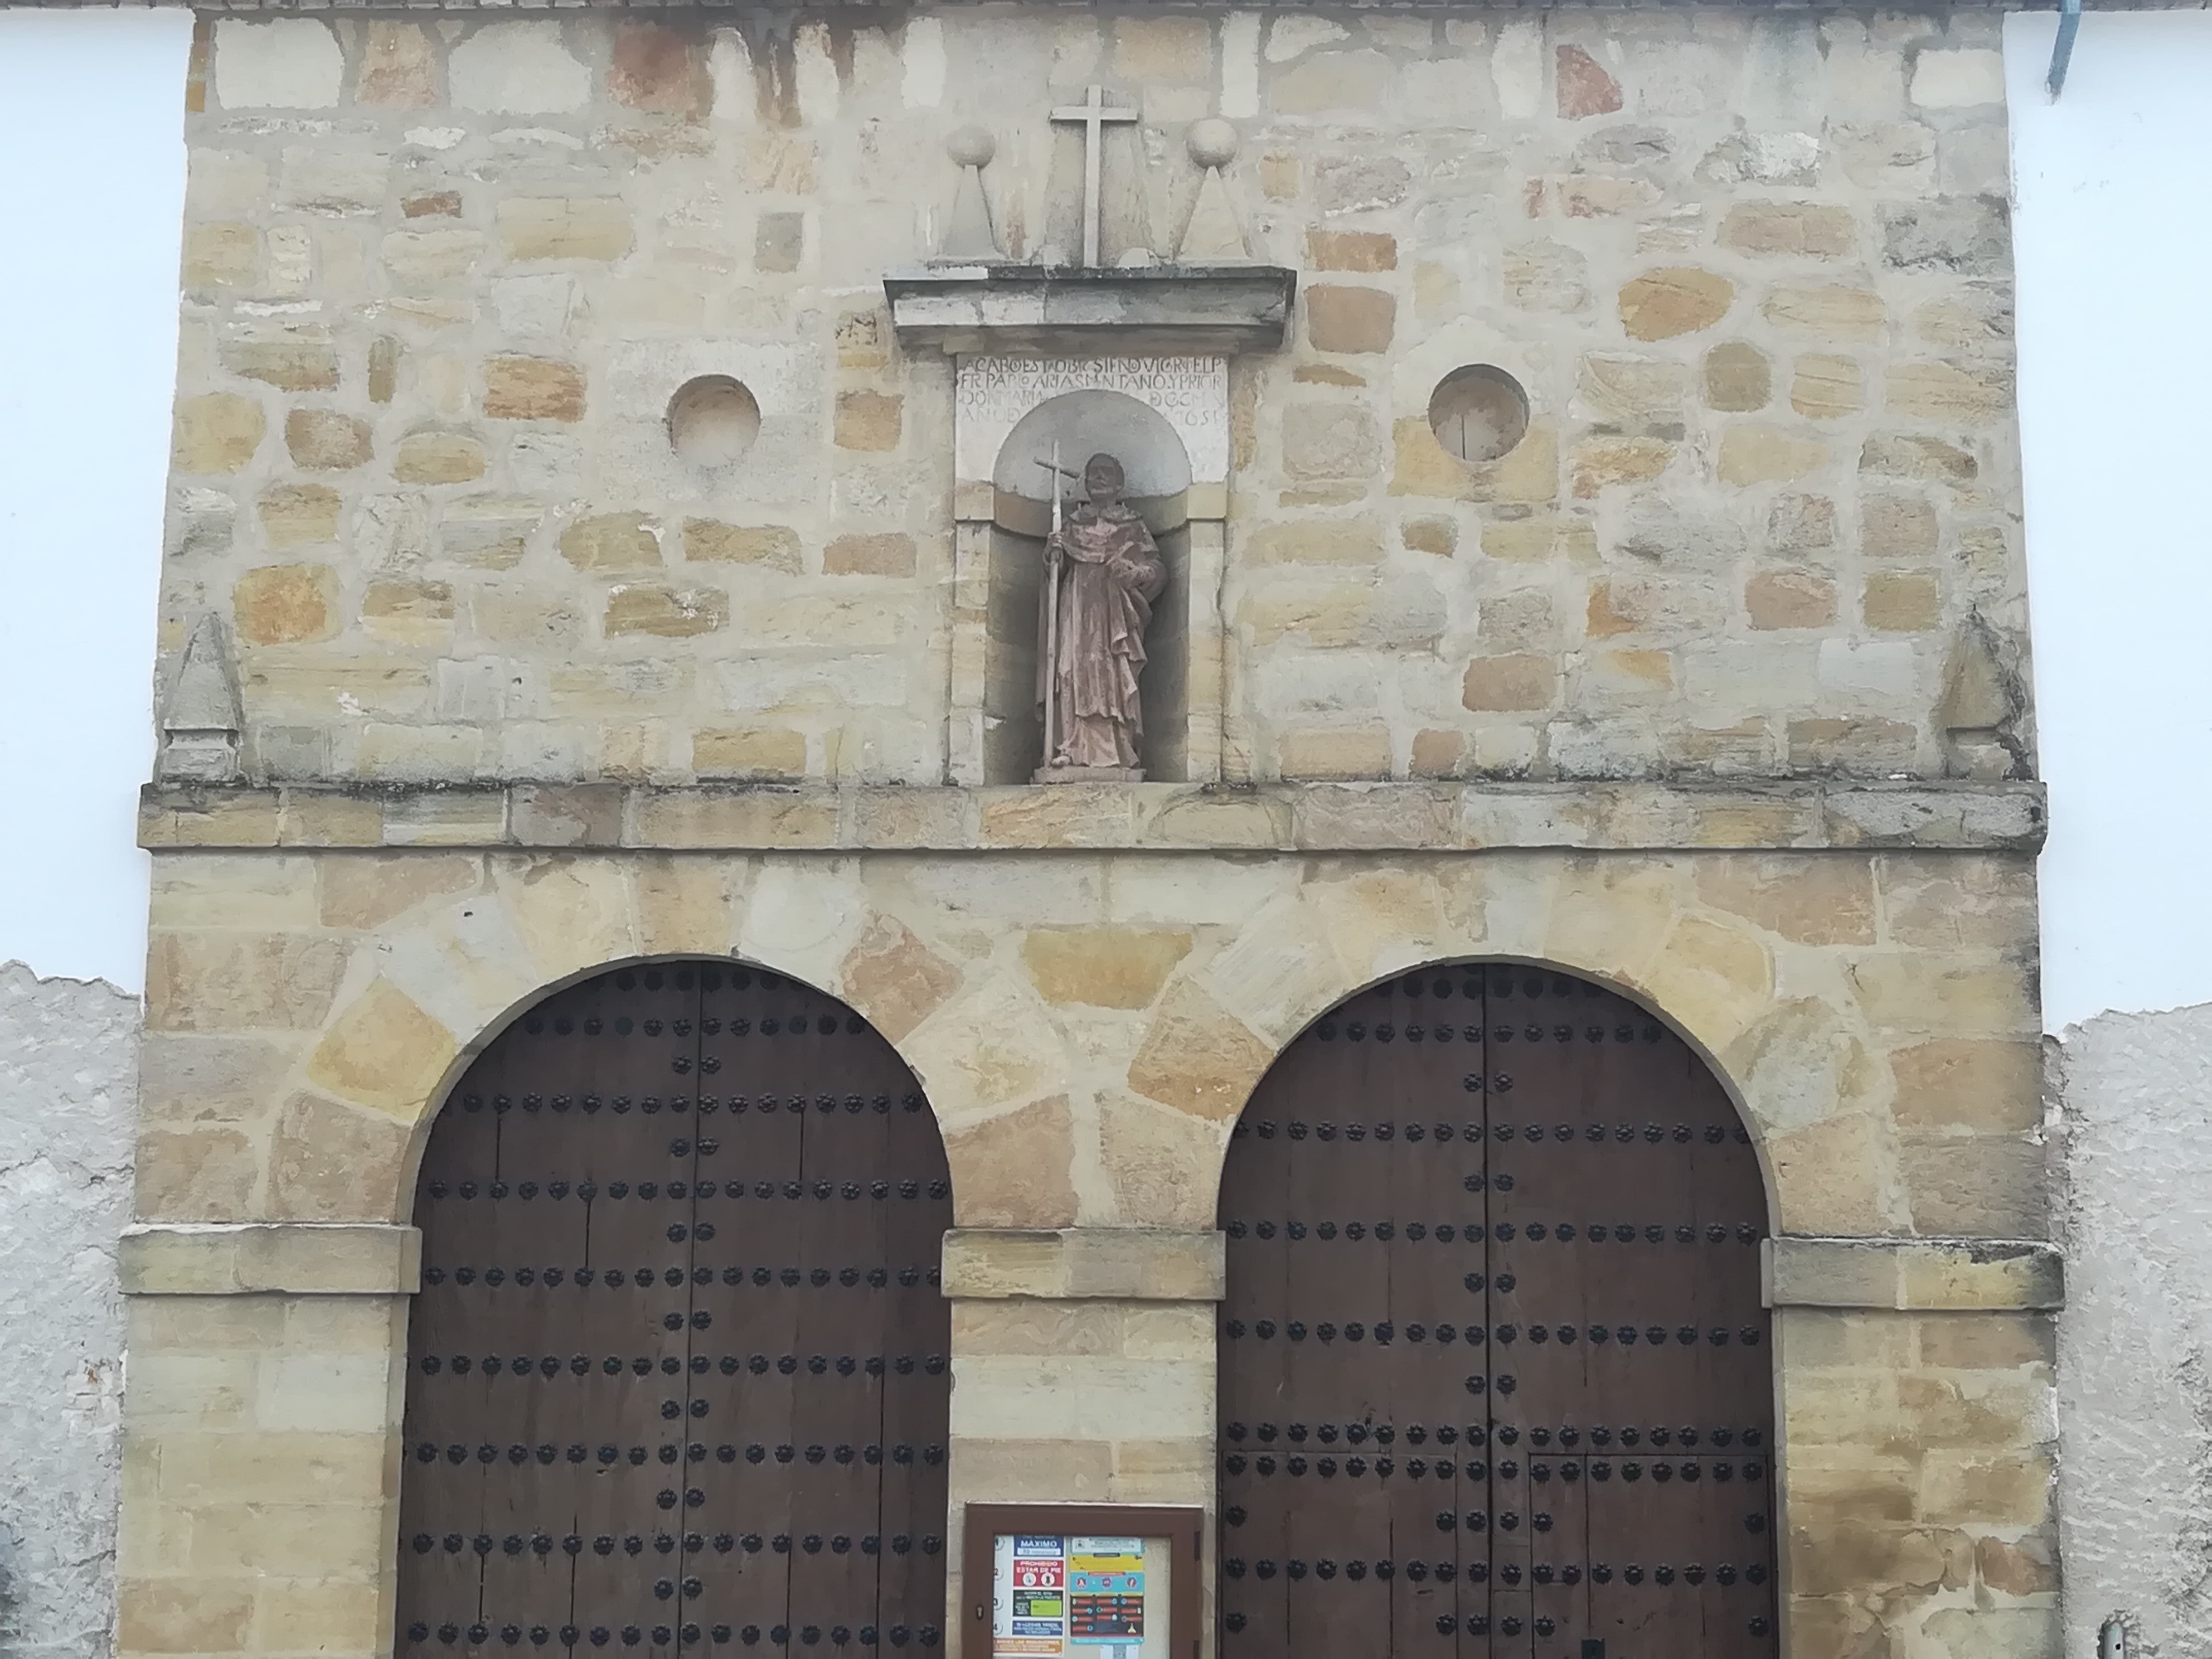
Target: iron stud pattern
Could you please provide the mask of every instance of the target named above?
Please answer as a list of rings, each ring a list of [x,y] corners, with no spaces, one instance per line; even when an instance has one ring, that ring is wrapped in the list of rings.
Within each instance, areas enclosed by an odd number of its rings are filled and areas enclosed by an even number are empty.
[[[410,1324],[398,1647],[403,1659],[465,1650],[648,1650],[655,1656],[753,1650],[927,1654],[942,1647],[950,1326],[937,1265],[951,1215],[949,1174],[934,1121],[910,1073],[859,1015],[799,984],[732,963],[674,963],[613,971],[557,995],[517,1022],[471,1066],[434,1128],[417,1194],[425,1262]]]
[[[1528,1659],[1772,1659],[1774,1637],[1770,1319],[1759,1296],[1765,1194],[1750,1138],[1717,1081],[1680,1039],[1643,1011],[1584,981],[1523,968],[1474,966],[1410,975],[1358,996],[1310,1027],[1275,1065],[1233,1129],[1220,1215],[1229,1249],[1228,1294],[1220,1311],[1219,1598],[1224,1659],[1333,1659],[1340,1652]]]

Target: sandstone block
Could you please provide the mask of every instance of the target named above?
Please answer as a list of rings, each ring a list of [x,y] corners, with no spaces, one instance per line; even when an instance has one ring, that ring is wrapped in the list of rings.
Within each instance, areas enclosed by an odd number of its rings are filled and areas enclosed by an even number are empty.
[[[946,1133],[946,1152],[952,1176],[957,1219],[963,1227],[1058,1228],[1073,1224],[1079,1203],[1070,1176],[1074,1157],[1072,1115],[1065,1096],[1054,1096]]]
[[[497,204],[496,222],[506,256],[517,261],[573,260],[606,261],[619,258],[633,248],[634,238],[628,205],[618,197],[512,198]]]
[[[410,1146],[406,1127],[382,1112],[363,1110],[302,1092],[288,1102],[272,1130],[269,1155],[269,1213],[276,1218],[326,1223],[404,1213],[404,1173]]]
[[[337,940],[301,934],[192,931],[156,933],[149,947],[148,1005],[149,1028],[173,1031],[313,1030],[319,1026],[335,994],[345,956]]]
[[[1730,427],[1723,438],[1717,461],[1717,475],[1723,483],[1741,487],[1771,482],[1786,482],[1801,478],[1826,466],[1831,458],[1825,444],[1792,435],[1780,428],[1746,422]]]
[[[1474,659],[1465,671],[1462,685],[1462,703],[1474,712],[1523,712],[1551,708],[1557,694],[1558,666],[1551,657],[1534,653]]]
[[[2012,381],[2008,372],[1929,362],[1894,364],[1887,372],[1887,408],[1894,413],[1953,426],[1982,426],[2000,417],[2011,407]]]
[[[403,198],[401,203],[402,216],[410,219],[429,217],[459,217],[463,209],[463,199],[459,191],[437,191]]]
[[[1860,499],[1861,550],[1869,557],[1929,559],[1935,557],[1940,547],[1940,527],[1933,505],[1922,497],[1892,495],[1869,495]]]
[[[1623,286],[1618,296],[1619,312],[1624,328],[1632,338],[1644,341],[1663,340],[1711,327],[1724,318],[1735,297],[1735,285],[1725,278],[1694,267],[1660,269],[1633,279]]]
[[[557,543],[562,556],[578,570],[620,572],[656,568],[663,562],[659,539],[646,519],[633,514],[609,514],[581,519],[563,530]]]
[[[219,353],[223,368],[230,373],[292,392],[337,389],[340,380],[336,352],[326,338],[286,333],[271,337],[226,340]]]
[[[840,981],[846,999],[862,1012],[889,1042],[900,1042],[951,996],[960,983],[959,969],[928,949],[918,937],[894,917],[878,915],[848,952],[841,969]]]
[[[1397,70],[1390,59],[1381,52],[1362,50],[1317,53],[1301,64],[1273,76],[1269,100],[1275,111],[1289,115],[1314,115],[1326,112],[1370,109],[1390,102]]]
[[[1561,316],[1588,308],[1590,302],[1590,262],[1579,250],[1555,241],[1529,241],[1505,251],[1504,291],[1506,304],[1523,312],[1550,312]],[[1635,339],[1644,337],[1631,330]]]
[[[1846,208],[1794,203],[1739,203],[1726,215],[1717,235],[1720,245],[1752,256],[1824,258],[1849,257],[1856,248],[1856,224]]]
[[[1622,90],[1617,80],[1579,46],[1561,45],[1555,48],[1557,110],[1561,118],[1577,119],[1620,111],[1623,106]]]
[[[2034,1042],[2023,1041],[1939,1039],[1896,1051],[1889,1058],[1897,1092],[1893,1110],[1901,1128],[1927,1130],[1965,1129],[1984,1133],[2024,1133],[2036,1129],[2043,1121],[2040,1050]]]
[[[1312,229],[1307,232],[1307,264],[1316,270],[1354,272],[1379,272],[1396,270],[1399,258],[1396,237],[1383,233]]]
[[[392,157],[385,153],[312,146],[295,146],[284,151],[277,204],[298,211],[343,216],[371,214],[381,210],[388,189]]]
[[[366,464],[372,455],[372,435],[367,422],[328,410],[295,409],[286,416],[285,435],[288,450],[295,464],[307,470],[349,470]]]
[[[755,223],[754,263],[756,270],[766,273],[792,273],[799,270],[805,252],[806,215],[797,212],[761,213]]]
[[[481,863],[475,854],[407,853],[323,858],[316,865],[319,919],[325,927],[360,931],[377,929],[421,904],[440,897],[475,890],[482,878]]]
[[[1278,771],[1284,779],[1336,780],[1389,777],[1392,771],[1391,740],[1388,729],[1377,725],[1347,728],[1294,728],[1283,733],[1278,742]]]
[[[839,536],[830,542],[823,551],[823,570],[826,574],[912,577],[916,572],[917,551],[913,537],[902,532]]]
[[[465,434],[435,430],[411,433],[401,441],[394,457],[394,477],[399,483],[429,485],[467,483],[484,476],[489,461],[483,444]]]
[[[1837,593],[1832,581],[1802,571],[1781,570],[1756,572],[1745,584],[1744,603],[1753,627],[1759,629],[1823,629],[1834,623],[1837,613]]]
[[[1150,1007],[1175,966],[1191,951],[1189,933],[1176,929],[1115,927],[1036,929],[1024,935],[1021,955],[1030,978],[1047,1003],[1131,1009]]]
[[[1869,629],[1882,632],[1923,632],[1937,628],[1942,621],[1942,591],[1939,579],[1929,572],[1878,571],[1867,575],[1863,592],[1862,615]]]
[[[1857,858],[1746,854],[1698,860],[1697,888],[1701,901],[1796,943],[1817,945],[1869,945],[1875,942],[1875,898],[1871,873],[1864,861]]]
[[[1716,346],[1706,354],[1701,368],[1706,406],[1723,412],[1750,412],[1765,407],[1771,398],[1771,366],[1765,354],[1748,343],[1732,342]]]
[[[698,119],[707,115],[712,106],[713,88],[706,62],[706,40],[702,33],[641,19],[624,19],[617,29],[607,88],[616,100],[631,108]]]
[[[1880,341],[1887,331],[1886,310],[1880,296],[1870,289],[1841,286],[1778,287],[1771,290],[1761,306],[1762,314],[1781,332],[1837,341]]]
[[[887,452],[898,448],[902,433],[902,397],[866,391],[848,391],[837,395],[834,431],[836,446],[842,449],[867,452]]]
[[[585,379],[576,365],[553,360],[520,356],[496,356],[486,361],[483,414],[491,418],[574,422],[582,419],[585,409]]]
[[[1113,39],[1114,61],[1117,71],[1145,82],[1179,82],[1206,79],[1212,69],[1213,52],[1209,20],[1202,16],[1125,15],[1115,21]]]
[[[2003,105],[2005,95],[2002,54],[1990,49],[1956,49],[1953,50],[1923,50],[1915,58],[1910,84],[1911,101],[1928,108],[1965,108]]]
[[[789,779],[805,776],[806,767],[806,741],[803,733],[785,728],[748,726],[704,728],[695,732],[693,738],[693,769],[699,776],[713,778]]]
[[[1817,420],[1838,420],[1861,411],[1865,401],[1862,372],[1855,359],[1829,354],[1810,354],[1796,360],[1790,391],[1791,407],[1799,414]]]
[[[655,584],[623,584],[609,590],[603,629],[607,638],[639,634],[672,638],[694,636],[719,630],[726,625],[730,615],[727,592],[709,588],[678,588]]]
[[[380,19],[368,23],[363,42],[362,60],[356,93],[357,105],[394,109],[425,108],[437,104],[441,95],[441,78],[435,51],[421,25]]]
[[[1680,416],[1688,378],[1680,364],[1657,358],[1592,352],[1581,360],[1577,387],[1582,397],[1607,415],[1626,419],[1662,419]]]
[[[480,26],[453,48],[448,59],[452,102],[461,108],[504,114],[556,113],[584,108],[591,96],[591,73],[568,51],[560,21],[551,20],[495,22]]]
[[[185,289],[244,286],[255,281],[260,267],[261,240],[259,233],[251,223],[234,222],[194,223],[185,228],[180,280]]]
[[[452,587],[447,582],[386,580],[371,582],[363,594],[361,612],[364,624],[380,637],[426,644],[438,644],[451,638],[454,609]]]
[[[1597,495],[1608,488],[1650,483],[1662,476],[1676,454],[1675,445],[1653,438],[1607,437],[1587,439],[1572,452],[1570,459],[1571,485],[1574,496],[1585,499]]]
[[[219,474],[237,472],[252,459],[266,430],[266,419],[258,403],[237,394],[219,392],[182,399],[177,406],[172,442],[171,465],[175,471],[186,474]]]
[[[741,526],[707,520],[686,519],[682,528],[684,556],[687,561],[752,564],[795,574],[801,568],[800,541],[795,531],[785,526]]]
[[[337,541],[343,501],[337,491],[322,484],[281,486],[264,492],[256,507],[268,543],[274,550]]]
[[[1316,350],[1350,355],[1384,352],[1390,347],[1395,330],[1396,302],[1394,295],[1380,289],[1324,284],[1308,288],[1304,295],[1309,341]]]
[[[1169,988],[1147,1027],[1145,1038],[1130,1066],[1127,1081],[1135,1092],[1196,1117],[1224,1125],[1233,1121],[1273,1056],[1271,1047],[1243,1023],[1230,1015],[1204,991],[1185,980]]]
[[[416,1121],[429,1106],[432,1091],[459,1047],[453,1035],[392,984],[380,977],[334,1019],[307,1063],[308,1080],[335,1096],[407,1122]]]
[[[262,646],[298,643],[330,638],[338,630],[337,578],[332,568],[318,563],[268,567],[246,573],[233,588],[233,617],[240,640]]]
[[[1381,462],[1380,434],[1372,415],[1364,408],[1333,404],[1293,404],[1282,415],[1282,456],[1284,469],[1294,477],[1306,479],[1358,478],[1370,475]],[[1432,447],[1437,447],[1424,422],[1423,428]]]
[[[483,252],[486,240],[480,232],[464,227],[441,227],[430,228],[392,230],[380,240],[379,251],[387,271],[409,291],[421,292],[471,275]]]
[[[281,18],[264,21],[226,17],[217,21],[215,33],[215,90],[221,106],[232,112],[254,108],[325,109],[337,105],[344,71],[343,53],[330,25],[318,19]]]
[[[1337,521],[1315,520],[1290,524],[1262,526],[1251,532],[1242,554],[1253,565],[1285,564],[1365,566],[1378,563],[1382,556],[1381,537],[1368,521]]]
[[[1960,276],[1994,276],[2004,275],[2009,268],[2009,229],[2006,204],[2000,197],[1950,197],[1929,203],[1887,204],[1879,209],[1886,264],[1899,270],[1948,271]]]

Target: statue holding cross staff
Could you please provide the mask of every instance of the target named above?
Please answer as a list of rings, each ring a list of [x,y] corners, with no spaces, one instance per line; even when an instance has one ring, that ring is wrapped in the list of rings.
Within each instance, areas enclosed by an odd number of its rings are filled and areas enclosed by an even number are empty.
[[[1143,638],[1167,574],[1154,538],[1138,514],[1121,500],[1126,480],[1121,463],[1111,454],[1092,454],[1079,477],[1085,497],[1067,514],[1062,510],[1061,480],[1076,476],[1060,466],[1057,444],[1048,461],[1054,495],[1053,527],[1045,542],[1045,578],[1041,592],[1037,697],[1044,727],[1044,762],[1038,781],[1066,781],[1106,773],[1139,778],[1143,720],[1138,679],[1147,658]]]

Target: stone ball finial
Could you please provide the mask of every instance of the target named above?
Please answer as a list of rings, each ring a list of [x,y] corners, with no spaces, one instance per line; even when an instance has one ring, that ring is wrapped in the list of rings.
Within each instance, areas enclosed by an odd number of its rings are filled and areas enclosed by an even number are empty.
[[[1202,118],[1193,123],[1187,132],[1187,149],[1193,161],[1202,167],[1216,168],[1226,166],[1237,154],[1239,140],[1236,128],[1227,120],[1218,117]]]
[[[980,125],[969,124],[956,129],[947,137],[946,149],[949,157],[958,166],[981,167],[988,164],[994,156],[996,145],[994,135]]]

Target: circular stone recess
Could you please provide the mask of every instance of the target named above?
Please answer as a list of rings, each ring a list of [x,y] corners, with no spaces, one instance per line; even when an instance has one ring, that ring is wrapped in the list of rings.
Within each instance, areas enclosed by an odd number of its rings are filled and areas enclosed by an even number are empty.
[[[680,386],[670,401],[666,419],[670,441],[678,455],[686,462],[703,467],[728,466],[742,458],[757,439],[761,419],[757,403],[747,386],[728,375],[711,374],[696,377]]]
[[[1445,452],[1470,465],[1495,461],[1513,449],[1527,433],[1530,404],[1524,390],[1510,374],[1492,365],[1478,364],[1455,368],[1438,383],[1430,400],[1427,419]]]

